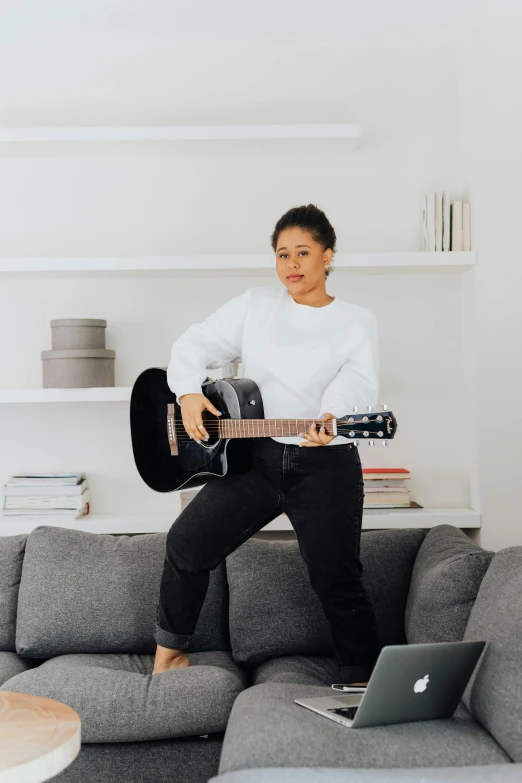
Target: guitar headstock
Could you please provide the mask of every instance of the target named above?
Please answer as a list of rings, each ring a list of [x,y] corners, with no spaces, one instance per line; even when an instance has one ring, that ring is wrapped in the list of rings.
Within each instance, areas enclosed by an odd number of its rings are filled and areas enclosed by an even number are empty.
[[[387,410],[387,406],[384,403],[381,407],[381,412],[377,411],[372,411],[372,406],[367,406],[367,413],[358,413],[358,408],[354,406],[354,412],[343,417],[337,419],[337,434],[349,438],[355,442],[358,438],[363,441],[367,441],[370,446],[373,446],[376,439],[382,441],[383,446],[387,446],[389,440],[394,438],[397,428],[397,421],[392,412]],[[356,445],[360,445],[357,441]]]

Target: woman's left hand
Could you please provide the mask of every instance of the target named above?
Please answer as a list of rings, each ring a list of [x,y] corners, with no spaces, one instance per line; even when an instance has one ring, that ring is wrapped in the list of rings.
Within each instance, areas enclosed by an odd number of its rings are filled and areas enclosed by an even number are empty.
[[[334,435],[326,435],[324,429],[325,428],[317,428],[314,422],[309,429],[308,433],[298,433],[298,435],[306,438],[306,441],[298,444],[301,447],[307,447],[324,446],[331,442],[336,436]],[[332,414],[327,412],[318,417],[321,419],[332,419],[336,417]]]

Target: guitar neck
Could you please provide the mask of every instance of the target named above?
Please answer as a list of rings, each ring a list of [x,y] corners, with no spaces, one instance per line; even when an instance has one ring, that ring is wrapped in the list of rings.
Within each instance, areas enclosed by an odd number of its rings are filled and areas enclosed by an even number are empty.
[[[311,419],[226,419],[218,422],[218,437],[225,438],[279,437],[296,436],[303,432],[307,432],[314,421],[318,430],[324,425],[326,435],[335,435],[335,420]]]

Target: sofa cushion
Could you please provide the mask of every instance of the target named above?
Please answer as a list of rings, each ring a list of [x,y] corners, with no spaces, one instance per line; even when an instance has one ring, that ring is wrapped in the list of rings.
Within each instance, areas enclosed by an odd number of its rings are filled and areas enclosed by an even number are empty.
[[[0,685],[6,682],[16,675],[34,667],[35,661],[30,659],[23,659],[14,652],[8,651],[0,651]]]
[[[510,761],[507,755],[489,734],[476,722],[472,720],[462,704],[457,716],[447,719],[414,722],[352,730],[294,703],[294,699],[299,697],[331,696],[331,687],[316,685],[265,683],[248,688],[239,694],[233,706],[225,736],[219,771],[223,773],[242,768],[313,766],[376,768],[415,767],[501,763]]]
[[[522,661],[522,546],[507,548],[496,553],[481,585],[467,625],[464,640],[485,640],[487,645],[464,694],[463,699],[473,715],[495,738],[514,761],[522,763],[522,687],[521,683]]]
[[[296,656],[284,656],[267,660],[256,666],[251,673],[250,681],[253,686],[267,682],[324,685],[330,685],[339,680],[339,669],[335,656]]]
[[[99,534],[51,526],[38,526],[28,536],[19,594],[16,639],[16,652],[29,657],[44,657],[77,652],[123,652],[151,654],[157,649],[153,635],[161,576],[165,554],[166,533],[148,534],[134,536]],[[224,563],[211,572],[208,591],[190,647],[191,651],[230,649],[228,636],[227,589]]]
[[[230,635],[233,655],[237,662],[252,665],[273,657],[296,654],[311,655],[331,652],[333,648],[330,629],[318,597],[312,587],[306,566],[301,556],[297,541],[269,541],[253,538],[244,543],[226,558],[226,563],[230,597],[229,610]],[[375,611],[380,645],[405,643],[404,612],[413,564],[424,535],[423,531],[414,529],[402,530],[364,531],[361,537],[361,561],[363,565],[363,581]]]
[[[415,560],[405,614],[405,627],[408,643],[446,642],[462,640],[468,619],[479,588],[493,556],[493,552],[485,550],[478,546],[461,530],[451,525],[440,525],[428,531]]]
[[[57,656],[46,661],[36,668],[18,675],[10,680],[0,689],[33,694],[55,699],[72,707],[80,715],[82,726],[82,743],[118,742],[162,739],[220,732],[225,730],[232,705],[237,695],[247,685],[245,675],[233,661],[230,653],[225,651],[186,653],[191,665],[152,676],[154,656],[129,654],[77,654]]]
[[[0,651],[10,651],[15,652],[15,639],[18,595],[27,534],[11,536],[0,536]]]

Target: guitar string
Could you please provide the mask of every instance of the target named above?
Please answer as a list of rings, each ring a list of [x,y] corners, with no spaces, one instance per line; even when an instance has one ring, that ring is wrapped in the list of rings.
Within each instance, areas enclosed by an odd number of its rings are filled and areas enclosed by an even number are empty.
[[[177,440],[194,440],[186,432],[183,425],[176,425],[175,429],[179,430],[177,436]],[[273,420],[255,420],[257,419],[247,420],[241,419],[233,420],[226,420],[228,421],[275,421]],[[365,429],[350,428],[350,430],[356,433],[360,433],[366,431]],[[214,434],[213,429],[206,426],[205,428],[209,434]],[[279,437],[291,437],[292,435],[285,433],[280,433]],[[257,436],[245,432],[245,437],[255,437]],[[265,433],[266,436],[270,437],[273,433]],[[339,431],[337,435],[343,435]],[[332,435],[335,433],[330,433],[328,434]]]
[[[309,422],[307,421],[324,424],[333,420],[317,419],[306,419],[225,419],[218,422],[211,422],[203,423],[205,428],[216,427],[219,429],[219,426],[225,422],[255,422],[278,423],[284,422],[285,424],[289,422]],[[184,424],[177,420],[174,424],[174,428],[184,429]],[[337,423],[343,426],[348,426],[352,423],[348,422],[343,422],[337,418]],[[364,424],[383,424],[384,422],[367,421],[369,422],[362,422]],[[352,422],[355,424],[361,424],[361,422]]]

